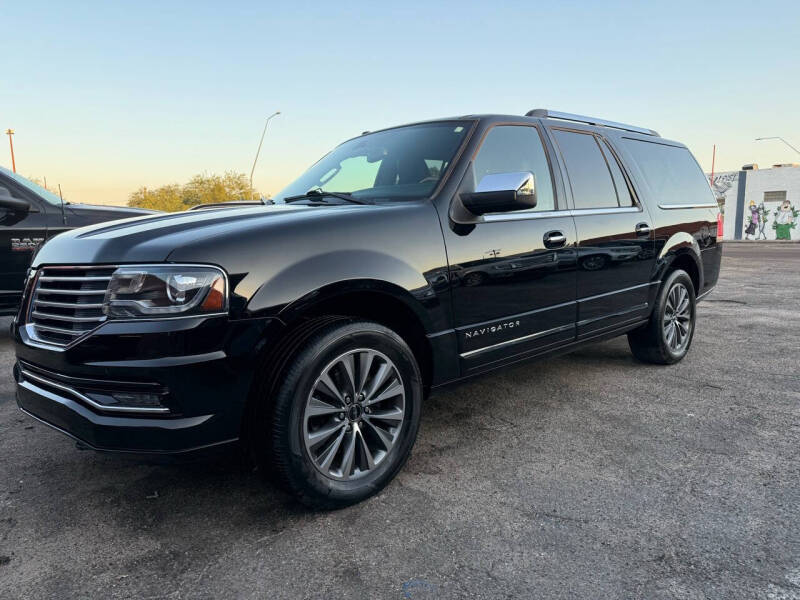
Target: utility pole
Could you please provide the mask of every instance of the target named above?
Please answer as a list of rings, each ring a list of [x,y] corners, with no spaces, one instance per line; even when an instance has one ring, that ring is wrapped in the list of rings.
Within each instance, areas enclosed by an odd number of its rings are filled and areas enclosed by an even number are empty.
[[[16,172],[15,159],[12,135],[13,136],[15,132],[14,130],[9,128],[5,132],[9,138],[11,156],[12,164],[12,170],[15,174]]]
[[[715,160],[716,150],[716,146],[714,143],[713,147],[712,158],[712,163],[711,174],[710,183],[713,188],[714,180]]]
[[[253,199],[253,192],[254,194],[252,179],[253,181],[253,175],[263,142],[267,129],[268,124],[271,119],[276,116],[280,114],[280,111],[276,111],[276,112],[269,116],[266,120],[264,128],[262,134],[255,157],[252,169],[251,170],[249,181],[251,200]]]

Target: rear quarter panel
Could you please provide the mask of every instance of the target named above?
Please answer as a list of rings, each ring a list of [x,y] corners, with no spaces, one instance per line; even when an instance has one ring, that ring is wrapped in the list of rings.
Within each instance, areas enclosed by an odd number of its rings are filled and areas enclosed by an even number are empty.
[[[633,156],[622,142],[624,138],[646,141],[654,141],[652,137],[624,132],[605,133],[624,160],[636,191],[651,217],[651,225],[655,230],[655,251],[657,258],[653,279],[660,279],[667,268],[677,257],[685,254],[690,256],[698,268],[700,284],[697,292],[698,296],[707,292],[716,285],[719,274],[722,250],[722,245],[717,233],[717,219],[720,211],[715,208],[690,208],[664,209],[655,201],[653,191]],[[715,199],[709,185],[707,203],[716,203]],[[685,147],[681,144],[667,140],[659,140],[674,145]],[[682,198],[675,198],[674,204],[682,203]]]

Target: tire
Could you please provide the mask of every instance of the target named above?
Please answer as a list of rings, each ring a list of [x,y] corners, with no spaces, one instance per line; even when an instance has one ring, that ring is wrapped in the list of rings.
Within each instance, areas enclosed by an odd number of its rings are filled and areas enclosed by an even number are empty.
[[[628,340],[631,351],[638,360],[648,363],[666,365],[677,363],[688,353],[694,334],[696,319],[696,303],[694,286],[688,274],[681,269],[669,273],[658,294],[652,314],[648,323],[628,334]]]
[[[420,373],[415,357],[403,339],[393,331],[374,322],[346,320],[325,325],[311,335],[288,363],[281,376],[268,424],[270,448],[264,455],[281,484],[307,506],[320,509],[334,509],[357,503],[379,492],[393,479],[408,459],[418,431],[423,391]]]
[[[606,256],[602,255],[595,255],[586,257],[581,260],[581,266],[584,270],[591,271],[596,271],[601,269],[605,267],[608,260]]]

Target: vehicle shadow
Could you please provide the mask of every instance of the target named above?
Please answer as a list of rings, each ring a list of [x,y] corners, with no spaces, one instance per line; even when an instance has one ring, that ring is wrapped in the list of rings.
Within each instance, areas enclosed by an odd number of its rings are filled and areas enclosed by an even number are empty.
[[[0,319],[0,406],[11,399],[13,395],[13,389],[14,383],[12,375],[12,368],[15,361],[13,346],[13,340],[10,334],[9,328],[13,319],[4,317]]]
[[[11,336],[10,329],[13,318],[11,317],[0,317],[0,343],[3,343],[4,341],[11,340]]]
[[[217,526],[227,530],[258,531],[291,526],[292,519],[313,519],[321,513],[305,508],[277,485],[273,477],[254,468],[237,445],[208,455],[175,459],[155,459],[75,450],[72,442],[57,435],[41,435],[45,426],[37,424],[34,431],[25,431],[26,444],[33,444],[31,459],[41,485],[52,498],[69,499],[60,509],[71,506],[82,511],[90,508],[95,518],[124,529],[140,527],[140,523],[149,523],[171,532],[188,531],[212,517]],[[548,419],[574,400],[553,393],[574,368],[576,360],[597,369],[619,367],[621,362],[633,362],[621,344],[604,344],[584,349],[568,357],[514,366],[494,376],[477,378],[436,395],[426,403],[416,447],[402,479],[447,472],[446,463],[456,462],[461,452],[478,442],[485,445],[500,444],[508,429],[521,426],[500,417],[524,407],[526,423],[535,423]],[[374,499],[346,510],[360,514]],[[490,392],[494,401],[485,402]]]

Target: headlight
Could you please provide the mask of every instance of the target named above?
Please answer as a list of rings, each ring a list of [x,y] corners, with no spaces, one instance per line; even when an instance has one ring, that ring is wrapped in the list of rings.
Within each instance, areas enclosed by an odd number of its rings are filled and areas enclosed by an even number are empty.
[[[110,318],[163,317],[219,313],[227,311],[227,292],[225,274],[216,267],[196,266],[164,265],[162,266],[127,266],[118,268],[113,274],[104,299],[103,312]]]

